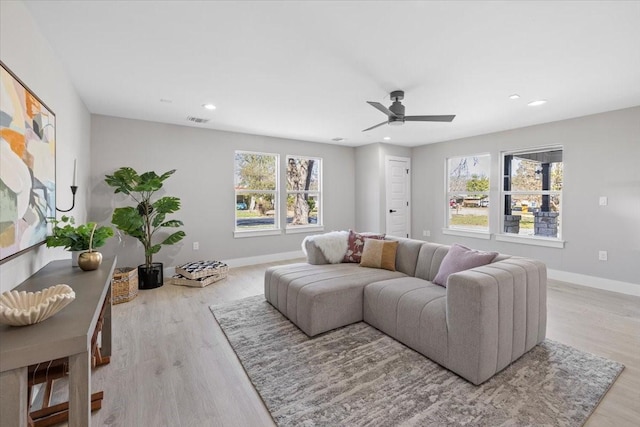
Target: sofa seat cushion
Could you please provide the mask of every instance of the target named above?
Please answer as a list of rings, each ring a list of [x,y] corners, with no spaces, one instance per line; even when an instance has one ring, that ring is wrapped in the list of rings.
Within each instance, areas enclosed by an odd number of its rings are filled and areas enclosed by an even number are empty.
[[[364,321],[438,363],[445,364],[448,356],[447,328],[446,323],[446,289],[425,280],[412,277],[405,277],[372,283],[364,288],[363,315]]]
[[[363,267],[352,263],[317,265],[302,263],[270,267],[265,274],[265,297],[271,304],[310,337],[323,332],[363,320],[363,288],[370,283],[405,276],[404,273]]]

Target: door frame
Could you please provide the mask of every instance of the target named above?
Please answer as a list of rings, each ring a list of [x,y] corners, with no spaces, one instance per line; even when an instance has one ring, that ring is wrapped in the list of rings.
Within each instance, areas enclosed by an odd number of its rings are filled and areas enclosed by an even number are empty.
[[[411,158],[407,157],[403,157],[386,155],[385,158],[385,207],[384,211],[385,217],[385,232],[390,229],[390,216],[388,215],[390,207],[389,205],[391,192],[390,167],[390,161],[402,161],[406,163],[409,173],[407,173],[406,187],[407,200],[408,204],[407,209],[407,234],[410,239],[411,235],[411,210],[412,206],[411,193],[412,188],[411,177]]]

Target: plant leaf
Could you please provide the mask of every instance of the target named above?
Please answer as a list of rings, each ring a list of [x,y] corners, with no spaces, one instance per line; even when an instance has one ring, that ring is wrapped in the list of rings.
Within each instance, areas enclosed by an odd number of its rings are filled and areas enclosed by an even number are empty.
[[[178,242],[183,239],[186,235],[183,231],[177,231],[166,238],[162,243],[162,244],[169,245],[174,244]]]
[[[152,226],[155,228],[161,226],[161,224],[164,220],[166,215],[163,213],[158,212],[154,218],[153,217]]]
[[[145,252],[146,255],[151,255],[155,254],[159,252],[161,248],[161,244],[155,244],[148,248]]]
[[[160,214],[160,213],[164,214],[173,213],[180,209],[180,199],[176,197],[166,196],[155,201],[153,204],[154,209]]]
[[[179,227],[184,225],[182,221],[178,220],[170,220],[160,224],[160,227]]]
[[[130,207],[124,207],[120,208],[116,208],[113,213],[112,218],[112,223],[120,230],[142,241],[145,235],[144,230],[144,223],[143,219],[139,214],[136,208]]]

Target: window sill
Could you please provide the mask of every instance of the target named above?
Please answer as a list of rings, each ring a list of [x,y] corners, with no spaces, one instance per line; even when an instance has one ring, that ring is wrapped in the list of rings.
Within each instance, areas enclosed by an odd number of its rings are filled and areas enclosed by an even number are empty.
[[[491,238],[491,234],[488,232],[468,230],[456,229],[447,228],[443,228],[442,233],[446,235],[451,235],[463,237],[467,237],[488,240]]]
[[[314,225],[316,226],[299,226],[288,228],[285,231],[286,235],[287,234],[310,233],[322,231],[324,231],[324,226],[320,226]]]
[[[564,248],[564,240],[549,238],[530,236],[511,235],[505,234],[495,234],[495,241],[500,241],[530,245],[547,247],[556,248]]]
[[[260,230],[234,231],[234,238],[241,238],[258,237],[267,236],[278,235],[282,234],[282,230],[278,229],[269,229],[267,230]]]

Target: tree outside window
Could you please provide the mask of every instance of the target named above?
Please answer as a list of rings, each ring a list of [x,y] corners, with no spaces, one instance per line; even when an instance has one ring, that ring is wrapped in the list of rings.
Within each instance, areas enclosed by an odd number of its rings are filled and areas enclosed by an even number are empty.
[[[236,222],[235,231],[251,231],[279,229],[278,188],[278,162],[279,156],[276,154],[235,151],[235,173]]]
[[[286,173],[287,181],[287,228],[291,228],[309,226],[322,226],[321,173],[321,159],[295,156],[287,156],[287,169]]]
[[[489,231],[489,196],[490,154],[485,154],[473,156],[455,157],[447,159],[447,189],[446,208],[447,228],[487,232]]]

